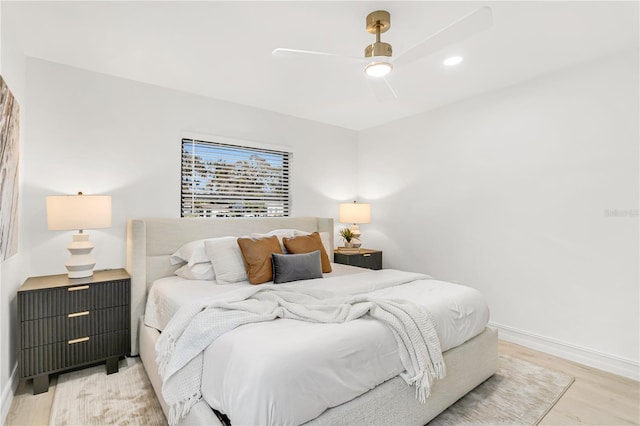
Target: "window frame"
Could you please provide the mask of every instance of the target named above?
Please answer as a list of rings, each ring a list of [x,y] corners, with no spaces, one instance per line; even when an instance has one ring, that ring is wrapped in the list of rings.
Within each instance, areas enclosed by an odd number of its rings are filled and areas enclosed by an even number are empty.
[[[293,149],[289,146],[268,144],[251,141],[235,139],[217,136],[184,133],[181,138],[180,149],[180,217],[195,218],[236,217],[290,217],[292,212],[292,165],[294,154]],[[185,192],[184,182],[185,178],[184,159],[184,151],[183,147],[185,142],[190,143],[198,142],[206,144],[216,145],[236,150],[248,150],[247,155],[253,152],[259,155],[261,152],[270,155],[282,155],[286,163],[284,174],[287,182],[284,186],[286,189],[286,194],[282,202],[282,214],[256,213],[248,212],[244,214],[237,214],[229,213],[218,215],[203,215],[198,212],[188,215],[184,205],[184,199],[189,196]]]

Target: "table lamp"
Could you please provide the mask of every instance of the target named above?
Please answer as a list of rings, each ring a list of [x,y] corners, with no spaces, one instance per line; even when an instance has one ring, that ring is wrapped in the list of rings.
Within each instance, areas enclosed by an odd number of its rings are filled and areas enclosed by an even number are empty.
[[[76,195],[46,196],[48,229],[53,231],[62,230],[78,230],[78,233],[74,234],[72,241],[67,248],[71,255],[65,264],[69,278],[82,278],[92,276],[94,267],[96,262],[91,254],[94,246],[89,240],[89,235],[83,231],[89,229],[107,228],[111,226],[111,196],[99,195],[84,195],[80,192]]]
[[[357,203],[355,201],[352,203],[342,203],[339,207],[339,221],[342,223],[351,223],[352,225],[350,228],[355,237],[350,241],[353,243],[353,247],[359,248],[362,244],[360,237],[361,235],[358,224],[369,223],[371,219],[370,210],[370,204],[362,203]]]

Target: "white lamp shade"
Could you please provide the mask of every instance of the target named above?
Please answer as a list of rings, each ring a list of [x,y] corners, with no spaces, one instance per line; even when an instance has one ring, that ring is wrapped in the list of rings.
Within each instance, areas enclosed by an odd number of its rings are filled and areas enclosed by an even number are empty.
[[[370,223],[371,219],[371,213],[370,204],[362,203],[344,203],[339,205],[339,221],[342,223],[363,224]]]
[[[46,196],[48,230],[77,230],[106,228],[111,226],[111,196],[99,195],[65,195],[61,196]]]

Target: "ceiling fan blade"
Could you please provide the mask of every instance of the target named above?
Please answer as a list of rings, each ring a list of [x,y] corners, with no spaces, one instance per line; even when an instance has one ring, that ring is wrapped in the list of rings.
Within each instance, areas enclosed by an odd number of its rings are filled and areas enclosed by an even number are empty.
[[[272,57],[277,58],[314,58],[312,57],[334,60],[340,61],[357,62],[366,62],[364,58],[360,58],[338,55],[329,53],[305,50],[294,49],[284,48],[277,48],[272,51]]]
[[[394,63],[401,64],[405,64],[421,58],[437,51],[444,47],[455,43],[465,39],[474,34],[482,31],[492,26],[493,22],[492,12],[489,7],[482,7],[460,18],[441,30],[433,34],[419,44],[404,52],[395,59]]]
[[[367,77],[367,80],[372,91],[377,100],[382,102],[394,100],[398,98],[397,94],[390,84],[386,78],[382,77]]]

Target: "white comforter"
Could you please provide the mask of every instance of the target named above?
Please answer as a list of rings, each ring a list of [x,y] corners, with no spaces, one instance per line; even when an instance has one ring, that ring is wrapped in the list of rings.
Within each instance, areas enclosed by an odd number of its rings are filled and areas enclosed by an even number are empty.
[[[403,368],[393,333],[382,323],[367,317],[342,324],[316,324],[284,319],[264,323],[245,325],[227,333],[213,342],[204,352],[202,395],[208,404],[229,416],[234,425],[265,424],[301,424],[316,417],[328,408],[350,400],[402,372]],[[428,309],[432,313],[440,338],[445,329],[448,338],[443,350],[456,346],[481,332],[488,321],[488,310],[483,299],[475,289],[434,280],[422,279],[398,286],[380,289],[361,279],[348,280],[315,280],[297,283],[293,285],[322,288],[340,294],[356,294],[369,291],[375,297],[409,300]]]
[[[181,307],[197,300],[202,300],[217,297],[240,288],[250,288],[255,286],[246,281],[221,285],[215,281],[195,280],[190,280],[176,276],[162,278],[154,282],[147,298],[144,321],[145,325],[155,328],[160,331],[164,330],[170,320],[178,311]],[[332,273],[323,273],[324,278],[349,275],[358,274],[368,271],[365,269],[332,263]]]

